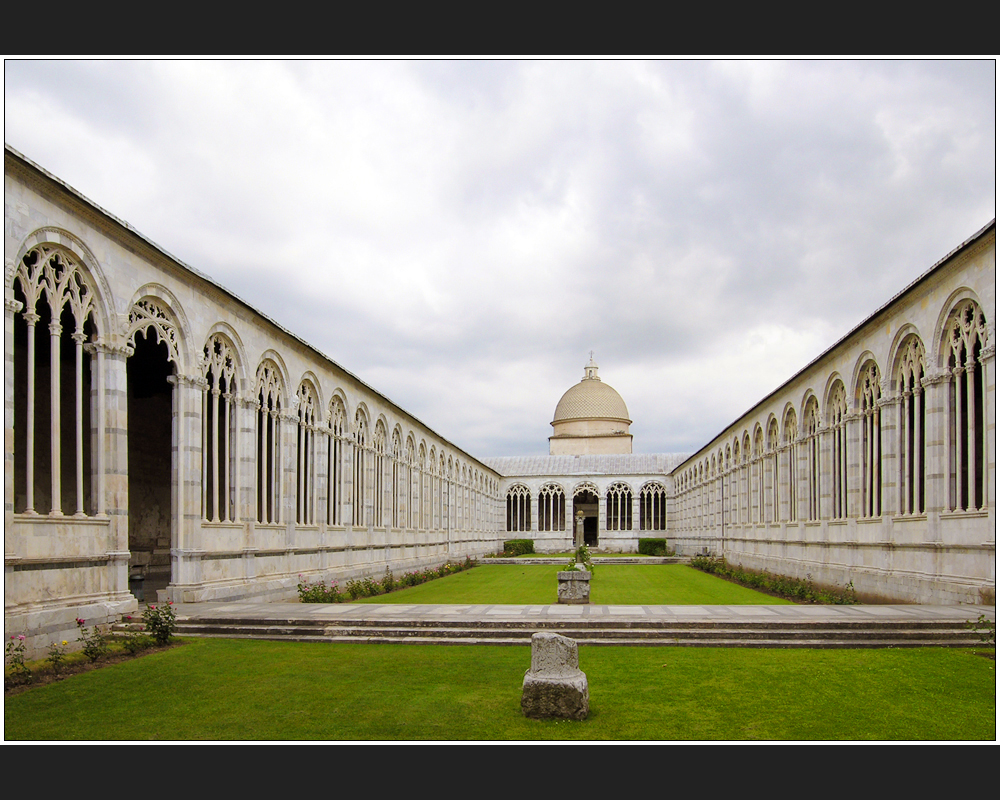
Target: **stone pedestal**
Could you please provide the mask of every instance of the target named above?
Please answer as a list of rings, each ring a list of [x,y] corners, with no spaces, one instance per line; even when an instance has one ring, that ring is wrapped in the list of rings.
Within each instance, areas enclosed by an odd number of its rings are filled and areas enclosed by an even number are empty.
[[[585,719],[589,712],[589,689],[586,675],[579,669],[577,643],[573,640],[554,633],[535,633],[532,637],[532,664],[524,678],[521,704],[523,716],[535,719]]]
[[[589,604],[591,572],[575,570],[557,572],[558,580],[557,603],[562,604]]]

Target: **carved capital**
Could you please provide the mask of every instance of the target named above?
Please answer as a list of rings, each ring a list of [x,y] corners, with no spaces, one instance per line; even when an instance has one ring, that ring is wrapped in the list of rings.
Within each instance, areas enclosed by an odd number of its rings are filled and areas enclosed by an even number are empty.
[[[925,387],[949,381],[952,377],[950,372],[946,369],[942,369],[938,370],[928,370],[927,374],[921,379],[921,385]]]
[[[197,376],[178,374],[167,377],[167,381],[173,385],[186,388],[193,388],[202,391],[207,391],[208,387],[208,381],[204,378]]]

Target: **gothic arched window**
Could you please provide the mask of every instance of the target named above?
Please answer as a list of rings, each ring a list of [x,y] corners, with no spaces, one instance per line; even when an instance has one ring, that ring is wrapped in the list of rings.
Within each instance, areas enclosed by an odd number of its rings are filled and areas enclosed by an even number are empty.
[[[344,467],[343,463],[345,434],[346,412],[343,402],[339,397],[335,396],[332,400],[330,406],[330,412],[328,444],[328,482],[327,505],[327,524],[334,525],[343,524],[342,512],[343,500],[343,477]]]
[[[621,483],[610,486],[606,494],[607,513],[607,529],[614,531],[632,530],[632,494],[629,486]]]
[[[281,428],[283,384],[277,367],[272,361],[264,361],[258,369],[255,395],[257,403],[257,464],[258,510],[257,521],[261,523],[280,523],[281,475]]]
[[[985,484],[987,452],[986,365],[983,353],[987,343],[987,325],[985,316],[978,304],[970,299],[959,304],[948,320],[945,331],[947,363],[951,378],[949,385],[949,438],[950,446],[949,499],[951,508],[957,510],[973,510],[986,507]]]
[[[666,531],[666,491],[661,483],[649,483],[644,486],[640,493],[640,531]]]
[[[831,430],[831,441],[833,476],[832,497],[832,517],[836,519],[845,518],[848,514],[848,481],[847,404],[846,393],[843,383],[838,380],[831,389],[828,410],[828,417]]]
[[[205,345],[203,353],[204,376],[207,382],[207,390],[204,395],[203,408],[203,511],[204,520],[218,521],[235,521],[235,512],[237,479],[236,432],[238,428],[238,406],[236,402],[236,357],[231,342],[220,334],[214,334]]]
[[[900,512],[904,514],[915,514],[924,512],[925,430],[925,400],[922,382],[925,374],[923,345],[916,336],[912,336],[903,344],[898,375],[900,414],[899,439],[900,465]]]
[[[538,523],[540,531],[565,531],[565,494],[560,486],[553,484],[548,484],[540,490],[538,498]]]
[[[881,443],[880,375],[877,365],[870,361],[863,369],[859,386],[861,419],[862,475],[862,517],[878,517],[881,513],[881,464],[882,460]]]
[[[92,344],[95,338],[94,295],[90,280],[71,254],[49,246],[38,246],[25,254],[13,277],[14,296],[20,312],[14,318],[14,471],[15,513],[96,513],[103,500],[94,497],[92,455],[101,445],[99,434],[93,442],[91,432]]]
[[[530,490],[525,486],[518,484],[509,489],[507,495],[507,531],[513,532],[531,531],[531,501]]]

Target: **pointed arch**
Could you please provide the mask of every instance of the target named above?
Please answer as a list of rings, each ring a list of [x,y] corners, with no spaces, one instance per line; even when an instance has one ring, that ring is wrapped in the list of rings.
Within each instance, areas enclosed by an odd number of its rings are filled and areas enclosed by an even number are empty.
[[[861,430],[860,442],[861,452],[862,505],[861,517],[876,517],[881,515],[882,502],[882,427],[881,412],[882,398],[881,373],[875,360],[871,358],[863,363],[858,376],[855,406],[860,414]]]
[[[531,492],[526,485],[518,483],[508,489],[506,502],[507,510],[507,532],[523,532],[532,530],[531,513]]]
[[[343,525],[345,456],[349,434],[347,409],[342,390],[338,388],[332,394],[328,411],[327,486],[327,517],[326,521],[328,525]]]
[[[384,502],[385,494],[386,451],[388,438],[387,429],[387,422],[384,416],[380,415],[375,424],[372,436],[371,505],[372,511],[372,524],[377,527],[382,527],[386,526]]]
[[[608,531],[627,531],[632,530],[632,491],[630,486],[623,482],[617,482],[609,487],[606,493],[606,523]]]
[[[539,530],[548,532],[565,530],[566,526],[565,514],[566,510],[566,497],[562,486],[554,481],[541,486],[538,497],[538,520]]]
[[[666,491],[664,485],[658,481],[650,481],[643,485],[640,491],[640,531],[666,531]]]
[[[409,467],[404,454],[401,438],[401,427],[397,423],[392,432],[390,446],[390,468],[391,472],[390,489],[391,506],[390,511],[390,523],[393,528],[407,528],[407,511],[408,505],[405,494],[408,481],[406,474]]]
[[[102,369],[108,320],[106,304],[97,290],[96,260],[80,245],[80,253],[53,242],[37,241],[23,251],[16,265],[9,264],[4,277],[13,295],[14,418],[20,423],[14,426],[14,512],[32,514],[40,511],[57,515],[67,512],[80,516],[103,512],[103,493],[100,488],[103,463]],[[59,235],[53,230],[37,231],[27,241]],[[102,420],[95,428],[93,419]]]
[[[973,298],[962,298],[952,307],[942,331],[939,361],[948,371],[949,507],[954,510],[974,510],[985,508],[987,503],[986,480],[989,449],[987,420],[989,411],[986,406],[988,382],[986,356],[990,350],[990,326],[981,305]]]
[[[240,461],[237,449],[240,412],[238,399],[243,367],[233,340],[225,333],[217,331],[210,334],[203,347],[200,361],[202,377],[207,384],[202,401],[202,498],[203,520],[218,522],[230,522],[237,518],[236,508]]]
[[[296,412],[297,416],[296,439],[296,523],[302,525],[316,525],[316,460],[318,449],[315,441],[320,429],[321,409],[318,388],[308,372],[299,385],[296,394]]]
[[[415,486],[418,468],[414,437],[411,431],[406,438],[403,456],[406,466],[406,479],[402,490],[405,494],[406,500],[405,506],[406,526],[412,529],[418,528],[418,511],[415,499]]]
[[[182,308],[173,294],[166,288],[157,284],[146,284],[138,290],[130,304],[125,333],[126,342],[134,349],[136,335],[140,333],[148,339],[151,335],[157,344],[162,343],[166,345],[168,361],[173,363],[178,374],[188,374],[192,359],[187,351],[188,334],[190,327]]]
[[[898,508],[900,514],[921,514],[925,509],[926,421],[924,383],[926,372],[926,358],[923,343],[915,332],[905,337],[901,342],[896,354],[894,369],[898,408],[898,423],[899,481],[900,491]]]
[[[430,490],[429,483],[429,471],[427,465],[427,449],[425,441],[421,440],[418,446],[417,453],[418,485],[418,493],[417,502],[419,525],[420,529],[425,530],[431,528],[430,519],[428,497]]]
[[[31,260],[43,265],[53,255],[59,254],[62,260],[80,273],[88,285],[93,302],[94,341],[104,341],[112,332],[112,322],[115,318],[114,297],[99,261],[86,244],[72,233],[57,227],[46,226],[33,231],[25,237],[18,249],[13,263],[9,262],[5,271],[5,288],[12,288],[26,258],[34,251],[36,255]],[[31,311],[23,305],[19,311]]]
[[[848,433],[847,429],[848,419],[847,393],[842,380],[838,377],[829,386],[826,417],[830,428],[832,479],[832,518],[837,519],[848,517]]]
[[[353,511],[353,525],[357,527],[364,527],[369,514],[366,508],[370,479],[368,472],[368,463],[371,457],[371,436],[368,410],[362,401],[356,408],[353,429],[354,444],[353,489],[352,505]]]
[[[254,398],[256,406],[256,459],[257,521],[262,524],[277,524],[281,522],[282,472],[282,452],[281,439],[283,418],[287,404],[283,376],[278,364],[270,358],[266,358],[259,363],[256,375]]]
[[[820,520],[821,462],[820,433],[821,427],[819,404],[815,395],[809,392],[804,402],[802,430],[801,434],[805,451],[803,458],[806,476],[805,484],[806,494],[805,512],[808,520]]]

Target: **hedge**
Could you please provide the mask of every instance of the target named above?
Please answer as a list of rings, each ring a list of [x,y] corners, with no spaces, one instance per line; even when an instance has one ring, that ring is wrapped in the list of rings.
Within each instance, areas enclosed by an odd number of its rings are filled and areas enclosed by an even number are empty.
[[[529,539],[514,539],[504,541],[503,556],[515,556],[527,554],[531,554],[535,553],[533,540]]]

